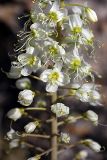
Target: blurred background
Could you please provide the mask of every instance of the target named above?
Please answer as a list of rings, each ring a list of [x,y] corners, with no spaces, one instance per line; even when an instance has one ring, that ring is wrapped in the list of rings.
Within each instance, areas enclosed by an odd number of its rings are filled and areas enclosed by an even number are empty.
[[[87,152],[90,154],[86,160],[107,160],[107,0],[87,0],[89,6],[95,10],[97,14],[99,19],[98,23],[92,25],[97,42],[96,47],[96,63],[92,64],[95,69],[101,74],[102,78],[96,80],[97,83],[102,85],[102,100],[104,105],[99,107],[100,106],[93,107],[79,102],[69,98],[65,100],[65,104],[70,105],[72,110],[76,113],[82,113],[90,109],[96,112],[99,116],[99,122],[106,125],[104,126],[99,125],[94,127],[90,122],[83,121],[79,121],[73,125],[66,125],[66,127],[61,130],[69,132],[73,140],[73,141],[78,140],[81,138],[91,138],[96,141],[100,143],[103,147],[103,151],[97,154],[92,151],[87,149]],[[27,18],[24,18],[19,21],[18,17],[28,14],[32,5],[32,0],[0,0],[0,67],[5,71],[9,71],[11,64],[11,60],[15,54],[14,51],[14,45],[17,41],[17,33],[23,28],[25,21],[26,23]],[[19,91],[15,88],[15,80],[8,79],[4,73],[0,69],[0,138],[0,160],[25,160],[31,153],[33,154],[32,150],[19,149],[21,148],[19,146],[11,151],[8,151],[8,146],[6,142],[2,140],[7,131],[9,131],[9,125],[10,121],[6,118],[6,114],[9,109],[16,107],[17,97]],[[76,153],[85,148],[82,145],[71,150],[67,150],[59,156],[58,160],[69,160],[74,159]],[[43,144],[44,148],[46,148],[50,145],[46,142],[36,142],[36,145]],[[82,4],[86,2],[85,0],[69,0],[69,2],[82,3]],[[37,82],[34,84],[38,86],[39,82]],[[42,159],[49,159],[47,156]],[[40,86],[41,89],[41,83]]]

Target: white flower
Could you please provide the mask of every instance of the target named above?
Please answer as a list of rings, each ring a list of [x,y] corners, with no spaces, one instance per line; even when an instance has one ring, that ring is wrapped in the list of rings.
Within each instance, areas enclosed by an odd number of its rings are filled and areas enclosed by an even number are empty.
[[[84,144],[89,147],[96,152],[100,152],[101,150],[101,145],[98,143],[90,139],[85,139],[87,140],[83,140],[83,144]]]
[[[83,84],[81,88],[77,90],[76,95],[82,102],[88,102],[92,105],[94,106],[97,105],[102,105],[100,103],[101,97],[97,90],[96,91],[96,86],[91,83],[85,83],[87,84]]]
[[[65,143],[69,143],[71,138],[70,138],[69,134],[65,133],[61,133],[61,141]]]
[[[29,89],[31,85],[31,83],[30,79],[26,78],[20,78],[22,79],[18,79],[16,82],[16,86],[17,88],[22,90],[23,89],[27,89],[25,88]]]
[[[54,2],[51,9],[50,10],[48,14],[48,17],[51,22],[56,23],[60,21],[65,17],[67,16],[67,10],[65,9],[60,9],[59,4],[60,3],[59,0],[58,0]]]
[[[15,148],[19,146],[19,139],[16,139],[12,140],[9,144],[10,149],[11,149]]]
[[[11,141],[16,135],[16,134],[15,130],[11,128],[9,132],[7,132],[7,136]]]
[[[92,31],[88,29],[82,28],[82,42],[85,44],[90,44],[90,46],[93,42],[94,35],[93,35]]]
[[[70,16],[69,20],[69,24],[71,31],[72,34],[80,34],[82,30],[82,25],[83,23],[80,17],[80,15],[76,14],[74,14]]]
[[[23,105],[26,106],[32,105],[31,104],[33,101],[35,95],[34,92],[33,92],[30,90],[24,89],[26,90],[21,91],[18,96],[18,102]]]
[[[13,109],[12,109],[7,113],[7,117],[15,121],[21,118],[21,117],[24,112],[24,110],[23,109],[15,108]]]
[[[90,8],[86,8],[86,13],[89,20],[93,22],[97,22],[98,20],[98,18],[96,12]]]
[[[57,118],[58,117],[64,116],[69,114],[69,107],[66,106],[62,103],[56,103],[58,104],[53,104],[51,107],[51,111],[56,114]]]
[[[95,125],[98,124],[98,116],[94,111],[90,110],[89,109],[86,113],[86,118],[87,118],[95,124]]]
[[[79,49],[75,48],[73,50],[73,54],[70,53],[63,58],[65,63],[68,64],[68,68],[69,68],[74,72],[78,72],[81,67],[82,63],[82,57],[79,55],[78,50]]]
[[[88,76],[91,76],[93,79],[93,76],[91,72],[92,70],[92,66],[89,64],[85,62],[84,61],[84,65],[81,67],[80,71],[80,75],[82,78],[80,79],[83,79]]]
[[[26,133],[31,133],[35,130],[39,123],[40,122],[35,121],[37,122],[31,122],[27,124],[24,128]]]
[[[65,55],[65,51],[63,47],[59,45],[58,46],[58,42],[54,41],[51,39],[48,40],[50,41],[45,41],[44,44],[44,49],[45,53],[43,54],[45,54],[47,59],[52,59],[50,60],[56,61],[57,58],[57,61],[59,57],[60,58]]]
[[[21,64],[23,67],[21,71],[21,75],[26,76],[30,75],[32,72],[37,72],[35,71],[39,68],[37,67],[40,67],[40,61],[38,57],[36,57],[38,56],[33,53],[32,54],[30,53],[28,54],[22,54],[18,56],[18,60]]]
[[[69,83],[70,81],[69,77],[65,74],[62,72],[61,71],[60,65],[59,64],[59,68],[55,66],[54,69],[48,69],[43,72],[40,76],[40,78],[43,82],[47,82],[46,89],[47,92],[56,92],[58,88],[58,86],[64,86],[64,85]]]
[[[30,27],[30,28],[32,32],[33,37],[37,40],[40,40],[48,37],[47,36],[46,28],[44,28],[44,26],[42,24],[38,23],[33,23]]]

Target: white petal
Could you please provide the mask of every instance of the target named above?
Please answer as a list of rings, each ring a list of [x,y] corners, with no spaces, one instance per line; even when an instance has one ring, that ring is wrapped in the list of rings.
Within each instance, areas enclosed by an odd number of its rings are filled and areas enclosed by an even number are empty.
[[[46,85],[46,91],[49,92],[56,92],[58,88],[58,85],[54,84],[50,84],[50,83]]]
[[[31,67],[27,66],[25,66],[21,71],[21,75],[26,76],[30,75],[32,72],[32,71]]]
[[[53,4],[52,9],[51,7],[50,11],[58,11],[59,9],[59,4],[60,4],[59,0],[55,0],[55,2]]]
[[[40,78],[43,82],[47,82],[48,80],[48,78],[49,74],[53,71],[50,69],[45,70],[40,76]]]
[[[31,46],[26,48],[26,53],[29,54],[33,54],[35,49],[33,49],[35,48]]]

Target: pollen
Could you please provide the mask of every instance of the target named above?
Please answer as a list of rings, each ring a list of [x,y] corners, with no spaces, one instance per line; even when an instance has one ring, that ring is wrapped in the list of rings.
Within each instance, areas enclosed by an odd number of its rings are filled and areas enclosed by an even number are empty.
[[[49,80],[53,82],[54,82],[58,81],[59,77],[59,73],[55,72],[54,72],[49,75]]]
[[[77,70],[81,65],[81,60],[79,58],[75,58],[71,61],[70,66],[71,64],[71,69],[73,70]]]
[[[53,56],[57,55],[58,51],[57,48],[53,47],[55,46],[50,46],[49,49],[49,53]]]
[[[32,32],[33,37],[38,38],[39,36],[39,34],[37,30],[33,29]]]
[[[81,27],[77,27],[79,26],[75,27],[70,31],[74,34],[82,33],[80,32],[82,31]]]
[[[31,66],[35,65],[37,60],[36,56],[31,56],[29,59],[28,64]]]
[[[50,20],[55,21],[55,23],[58,19],[58,17],[56,13],[54,12],[49,12],[48,16]]]

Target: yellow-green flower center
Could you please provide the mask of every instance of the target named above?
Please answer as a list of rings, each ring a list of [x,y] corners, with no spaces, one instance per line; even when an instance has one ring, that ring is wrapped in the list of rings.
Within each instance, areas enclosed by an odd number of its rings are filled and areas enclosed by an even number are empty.
[[[58,81],[59,77],[59,73],[58,72],[54,72],[49,75],[49,80],[52,82]]]
[[[55,23],[58,19],[58,17],[56,13],[54,12],[49,12],[48,16],[50,20],[54,21]]]
[[[39,34],[37,30],[33,29],[32,32],[33,37],[38,38],[39,36]]]
[[[49,49],[49,53],[53,56],[57,55],[58,53],[58,49],[56,47],[52,46],[50,46]]]
[[[28,61],[28,64],[31,66],[35,65],[37,60],[37,57],[35,56],[31,56]]]
[[[82,32],[82,31],[81,27],[77,26],[78,27],[74,27],[71,31],[73,34],[77,34]]]
[[[72,70],[77,70],[81,65],[81,59],[77,58],[75,58],[71,61],[70,66]]]

